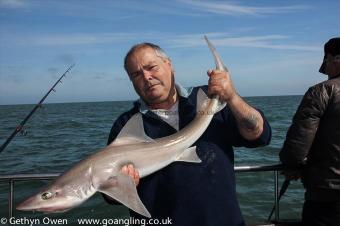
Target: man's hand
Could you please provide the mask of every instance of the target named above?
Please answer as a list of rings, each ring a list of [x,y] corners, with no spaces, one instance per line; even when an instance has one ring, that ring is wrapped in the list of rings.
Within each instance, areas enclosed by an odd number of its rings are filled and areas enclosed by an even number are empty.
[[[138,186],[140,178],[139,176],[139,172],[134,168],[133,164],[126,164],[128,165],[124,165],[121,169],[121,172],[124,174],[129,176],[133,178],[136,186]],[[109,201],[109,203],[114,204],[120,204],[116,200],[111,197],[107,195],[103,194],[105,199]]]
[[[122,173],[129,176],[133,178],[136,185],[137,186],[138,186],[140,179],[139,172],[134,168],[133,164],[129,164],[124,166],[123,166],[121,170]]]
[[[225,71],[215,70],[208,70],[207,74],[210,78],[208,84],[208,95],[211,96],[218,95],[222,101],[227,102],[227,103],[234,98],[237,94],[231,80],[230,75],[229,73]]]
[[[241,134],[245,139],[250,140],[254,140],[258,138],[262,134],[263,128],[263,119],[260,113],[255,109],[246,103],[237,93],[233,85],[229,72],[217,70],[209,70],[207,73],[210,78],[208,85],[208,95],[211,96],[218,95],[221,100],[227,103],[236,119],[239,130]]]

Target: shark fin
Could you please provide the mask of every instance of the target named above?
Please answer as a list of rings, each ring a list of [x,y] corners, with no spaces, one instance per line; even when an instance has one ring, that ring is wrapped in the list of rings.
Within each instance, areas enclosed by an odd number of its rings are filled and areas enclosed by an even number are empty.
[[[211,100],[202,89],[199,89],[197,93],[197,99],[196,110],[198,113],[203,112],[204,112],[204,109],[206,109]],[[223,109],[226,105],[226,104],[218,100],[218,103],[217,107],[213,113],[215,114],[216,113]]]
[[[207,108],[210,100],[203,90],[200,88],[197,93],[197,98],[196,111],[198,112],[202,110]]]
[[[151,215],[146,208],[140,199],[138,194],[137,191],[136,186],[132,178],[129,176],[119,173],[118,175],[108,180],[107,183],[99,187],[98,191],[99,191],[105,194],[118,201],[127,207],[136,212],[146,217],[151,217]]]
[[[221,101],[220,99],[216,100],[218,101],[217,109],[215,110],[215,114],[216,113],[222,110],[226,105],[226,103]]]
[[[190,148],[184,150],[179,156],[178,154],[176,161],[180,161],[196,163],[200,163],[202,162],[200,158],[198,156],[196,152],[196,146],[192,147],[188,147]]]
[[[154,142],[154,140],[146,135],[144,131],[142,116],[140,113],[136,113],[136,114],[132,116],[122,129],[116,138],[110,145],[118,145],[135,143],[146,142]]]

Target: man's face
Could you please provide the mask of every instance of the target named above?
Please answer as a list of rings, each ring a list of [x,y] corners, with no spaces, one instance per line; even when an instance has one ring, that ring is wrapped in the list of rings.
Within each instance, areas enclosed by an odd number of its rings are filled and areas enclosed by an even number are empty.
[[[340,57],[339,55],[335,56],[331,55],[332,54],[327,54],[326,58],[326,62],[325,73],[326,74],[331,78],[339,74],[340,72]]]
[[[130,56],[127,62],[127,72],[130,78],[136,91],[139,95],[148,105],[159,104],[167,100],[171,94],[174,88],[174,81],[171,62],[169,60],[156,55],[156,52],[150,47],[144,47],[146,48],[139,49]]]

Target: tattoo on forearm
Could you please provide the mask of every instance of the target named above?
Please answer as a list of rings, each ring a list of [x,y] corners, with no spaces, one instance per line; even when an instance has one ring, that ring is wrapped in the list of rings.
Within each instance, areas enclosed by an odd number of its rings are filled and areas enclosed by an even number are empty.
[[[257,129],[259,120],[257,116],[255,114],[251,113],[247,116],[249,117],[242,118],[240,122],[242,127],[250,131],[252,131],[256,129]]]

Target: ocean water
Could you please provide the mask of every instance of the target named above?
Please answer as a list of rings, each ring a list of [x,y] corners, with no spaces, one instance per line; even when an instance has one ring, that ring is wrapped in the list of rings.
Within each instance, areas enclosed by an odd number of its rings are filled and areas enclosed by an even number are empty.
[[[5,150],[0,155],[0,175],[27,173],[48,173],[63,172],[75,163],[101,148],[105,146],[110,129],[115,119],[123,112],[131,107],[132,102],[126,101],[121,102],[66,103],[62,104],[46,104],[34,114],[25,127],[27,134],[23,136],[18,134]],[[273,135],[270,146],[253,149],[239,148],[235,149],[235,165],[266,165],[279,163],[278,154],[293,116],[301,99],[301,96],[275,96],[271,97],[252,97],[246,98],[247,102],[263,111],[272,126]],[[249,173],[236,173],[238,197],[244,217],[247,223],[258,223],[266,220],[273,206],[274,198],[274,172],[253,172]],[[128,210],[122,206],[110,207],[104,201],[98,193],[84,204],[65,213],[43,215],[38,213],[14,211],[14,217],[19,218],[41,218],[45,216],[52,218],[67,219],[68,224],[75,224],[78,218],[105,218],[128,217]],[[4,142],[18,124],[35,105],[2,105],[0,109],[0,145]],[[303,186],[297,181],[292,183],[285,195],[280,202],[280,217],[286,219],[300,218],[303,196]],[[14,207],[26,197],[31,195],[49,181],[17,181],[14,187]],[[0,218],[8,215],[8,209],[7,200],[9,189],[8,183],[0,183]],[[284,177],[280,176],[280,185]]]

